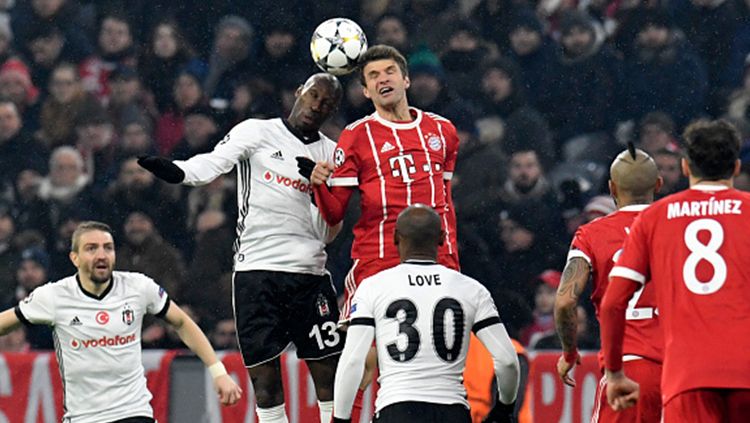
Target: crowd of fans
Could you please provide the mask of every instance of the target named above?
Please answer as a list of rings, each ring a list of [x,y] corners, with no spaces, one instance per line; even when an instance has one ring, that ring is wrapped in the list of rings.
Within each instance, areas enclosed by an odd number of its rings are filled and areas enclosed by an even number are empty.
[[[315,25],[332,16],[351,17],[363,27],[371,42],[394,45],[410,59],[410,103],[453,120],[462,142],[454,181],[462,270],[488,286],[512,335],[533,348],[558,348],[551,311],[570,239],[579,225],[616,209],[605,189],[609,162],[631,140],[654,156],[665,181],[661,196],[687,187],[679,166],[681,155],[680,131],[694,118],[723,116],[735,123],[747,139],[750,127],[750,0],[465,0],[255,1],[0,0],[0,306],[11,307],[38,285],[75,273],[68,257],[71,234],[79,221],[94,219],[110,223],[118,236],[117,269],[143,272],[155,278],[210,334],[216,348],[234,348],[230,285],[236,204],[235,176],[229,174],[204,187],[190,188],[165,184],[137,165],[137,156],[154,153],[181,160],[211,150],[229,127],[245,119],[287,116],[297,88],[315,69],[306,46]],[[346,88],[343,107],[324,129],[334,140],[343,126],[373,111],[355,76],[341,78]],[[1,340],[0,349],[52,348],[49,330],[27,328]],[[348,268],[351,233],[346,229],[329,249],[329,266],[339,287]],[[179,346],[177,337],[156,321],[144,330],[144,346],[163,348]],[[581,346],[598,347],[590,308],[579,308]],[[750,162],[745,161],[739,187],[750,187]]]

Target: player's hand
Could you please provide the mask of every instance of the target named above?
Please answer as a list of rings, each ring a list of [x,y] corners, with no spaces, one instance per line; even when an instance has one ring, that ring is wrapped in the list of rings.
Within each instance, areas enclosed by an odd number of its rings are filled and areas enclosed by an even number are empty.
[[[570,376],[569,372],[577,365],[581,365],[581,359],[580,355],[576,351],[575,356],[575,360],[570,360],[569,362],[570,357],[566,357],[563,353],[559,358],[557,362],[557,371],[560,378],[565,384],[572,387],[576,386],[574,379]]]
[[[221,405],[233,405],[237,403],[241,397],[243,391],[228,374],[225,374],[214,378],[214,385],[220,399]]]
[[[169,183],[177,184],[182,182],[185,177],[184,171],[177,166],[172,161],[162,157],[154,156],[140,156],[137,161],[138,164],[152,173],[157,177]]]
[[[514,422],[513,418],[515,409],[515,402],[508,404],[504,404],[498,400],[495,405],[490,412],[483,422],[484,423],[510,423]]]
[[[327,162],[318,162],[313,169],[311,174],[310,181],[314,186],[324,185],[332,174],[334,170],[333,165]]]
[[[311,179],[311,175],[314,168],[316,164],[313,160],[303,156],[296,156],[295,158],[297,162],[298,170],[299,174],[305,178],[309,180]]]
[[[635,405],[639,397],[639,385],[634,381],[626,377],[622,371],[614,372],[607,371],[606,379],[607,387],[607,398],[609,403],[613,410],[620,411]]]

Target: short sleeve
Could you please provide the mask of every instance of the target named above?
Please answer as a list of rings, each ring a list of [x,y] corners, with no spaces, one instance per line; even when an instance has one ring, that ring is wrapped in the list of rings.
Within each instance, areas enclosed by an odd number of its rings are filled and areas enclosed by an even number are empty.
[[[55,321],[55,311],[56,309],[54,288],[54,284],[46,284],[37,288],[33,291],[24,299],[19,303],[16,309],[18,316],[24,323],[46,325],[53,325]]]
[[[649,266],[649,250],[647,244],[647,222],[644,218],[648,214],[642,213],[636,218],[624,243],[622,253],[618,259],[609,276],[614,276],[621,277],[642,283],[646,282],[650,273]]]
[[[579,227],[574,236],[566,259],[569,261],[573,258],[578,257],[583,258],[591,267],[593,254],[587,235],[587,231],[583,227]]]
[[[472,332],[476,333],[482,329],[495,324],[500,324],[501,322],[496,306],[489,292],[485,287],[478,284],[479,288],[477,298],[477,310],[472,328]]]
[[[148,314],[156,315],[162,317],[166,312],[168,308],[170,300],[165,290],[152,279],[144,275],[143,274],[142,293],[146,306],[146,310]]]
[[[360,184],[358,179],[360,162],[357,152],[355,140],[356,138],[354,130],[345,129],[341,134],[337,146],[334,151],[333,156],[334,171],[330,181],[330,186],[356,186]]]
[[[356,290],[350,309],[350,325],[360,325],[375,326],[373,303],[371,283],[367,283],[368,279],[365,279]]]
[[[444,179],[448,180],[452,179],[453,173],[455,170],[459,145],[459,139],[457,135],[457,132],[453,124],[448,121],[440,121],[438,123],[444,139],[446,150],[444,169]]]

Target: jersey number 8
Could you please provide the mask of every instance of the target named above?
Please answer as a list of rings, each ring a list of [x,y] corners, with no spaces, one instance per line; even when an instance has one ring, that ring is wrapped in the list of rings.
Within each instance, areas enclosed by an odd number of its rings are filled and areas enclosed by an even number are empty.
[[[453,298],[443,298],[436,303],[432,318],[432,343],[437,354],[441,359],[447,362],[453,362],[458,359],[462,346],[465,325],[463,308],[459,302]],[[398,362],[407,362],[413,359],[419,350],[421,339],[419,331],[414,325],[418,317],[417,308],[413,302],[407,299],[400,299],[391,303],[386,310],[386,318],[398,319],[398,313],[404,313],[405,318],[399,323],[399,334],[405,335],[407,339],[406,348],[402,350],[398,348],[397,342],[393,342],[385,346],[392,359]],[[448,347],[445,332],[445,317],[448,310],[452,310],[452,315],[454,340],[452,346]]]
[[[691,292],[700,295],[708,295],[717,292],[725,283],[727,276],[727,266],[725,260],[718,252],[724,240],[724,230],[720,223],[713,219],[700,219],[690,223],[685,230],[684,241],[691,254],[687,258],[683,267],[683,275],[684,283]],[[703,282],[698,279],[696,273],[698,264],[705,259],[713,268],[713,277],[707,282]],[[706,230],[711,235],[705,245],[698,238],[698,232]]]

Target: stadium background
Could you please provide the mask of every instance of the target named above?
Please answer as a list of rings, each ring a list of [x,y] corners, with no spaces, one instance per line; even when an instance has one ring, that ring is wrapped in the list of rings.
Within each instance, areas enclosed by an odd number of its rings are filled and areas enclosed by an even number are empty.
[[[493,294],[509,331],[535,354],[560,347],[553,332],[552,302],[570,238],[579,225],[615,209],[606,192],[607,166],[629,139],[655,156],[666,183],[661,195],[686,187],[678,166],[682,146],[680,132],[690,121],[703,117],[725,117],[736,124],[746,140],[750,131],[750,81],[746,57],[750,51],[750,0],[463,0],[333,0],[315,3],[303,0],[252,1],[78,0],[0,0],[0,306],[11,307],[37,285],[75,272],[67,257],[72,228],[83,219],[98,219],[113,225],[118,243],[118,269],[140,271],[153,276],[200,323],[217,349],[235,350],[229,291],[236,212],[234,174],[197,189],[164,184],[134,163],[139,154],[159,154],[180,160],[211,149],[229,127],[245,118],[285,116],[292,105],[294,90],[314,69],[308,49],[309,36],[317,23],[334,16],[350,17],[364,28],[370,42],[396,45],[409,58],[411,82],[410,104],[445,116],[456,124],[462,141],[454,183],[463,271],[484,283]],[[347,76],[344,104],[324,129],[334,140],[344,125],[372,111],[354,77]],[[53,347],[48,328],[34,327],[0,338],[1,357]],[[330,248],[329,267],[339,288],[349,265],[350,232],[346,229]],[[149,321],[144,329],[144,347],[162,350],[180,349],[179,340],[158,321]],[[579,308],[580,347],[598,349],[598,330],[589,305]],[[750,188],[750,149],[744,146],[738,188]],[[547,396],[557,411],[576,409]],[[0,392],[1,412],[11,407]],[[356,218],[354,210],[345,221],[349,229]],[[540,381],[553,374],[539,372]]]

